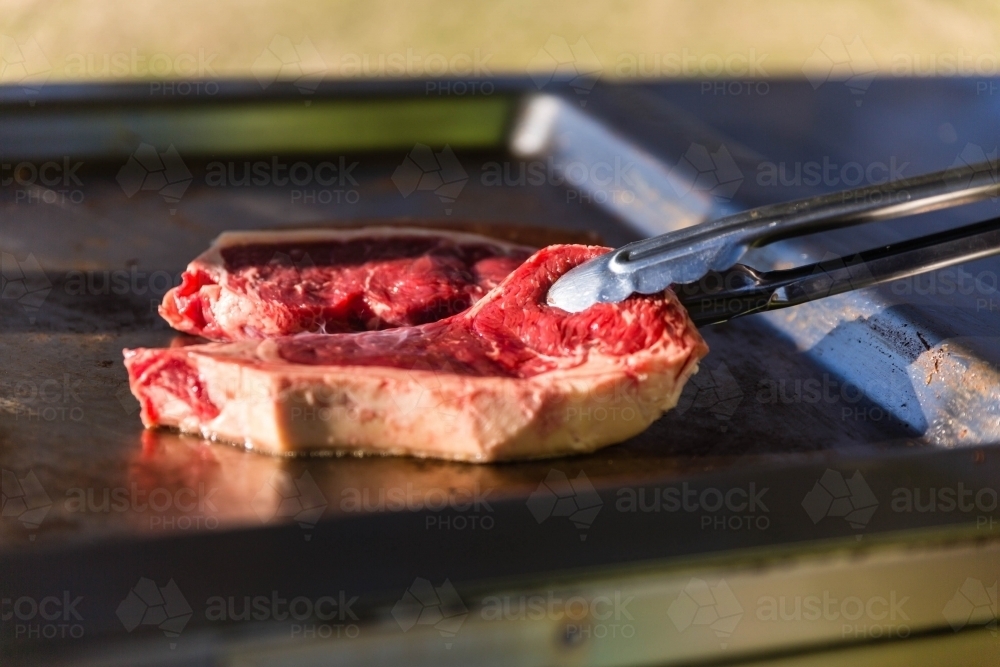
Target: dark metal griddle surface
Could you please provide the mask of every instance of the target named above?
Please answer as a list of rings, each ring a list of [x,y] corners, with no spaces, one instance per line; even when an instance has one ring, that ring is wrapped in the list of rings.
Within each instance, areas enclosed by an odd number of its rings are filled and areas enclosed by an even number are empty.
[[[841,404],[788,403],[756,386],[761,378],[823,379],[823,371],[749,319],[704,331],[712,350],[705,370],[716,370],[722,401],[736,399],[732,414],[704,409],[712,404],[692,385],[682,411],[668,416],[628,444],[589,456],[563,461],[494,466],[470,466],[399,458],[329,459],[290,462],[161,432],[143,432],[120,357],[123,347],[168,346],[177,335],[154,312],[167,276],[172,280],[221,230],[287,224],[290,216],[311,224],[330,212],[285,206],[289,192],[250,192],[193,185],[173,212],[158,196],[126,198],[109,173],[84,190],[85,204],[75,208],[13,206],[8,226],[14,256],[33,255],[52,277],[53,289],[32,319],[15,300],[2,300],[4,384],[3,458],[5,469],[35,471],[50,496],[61,500],[81,488],[100,497],[104,489],[129,488],[141,478],[140,489],[202,484],[219,489],[211,498],[221,509],[217,518],[228,526],[261,524],[250,502],[275,470],[308,468],[335,513],[345,488],[405,485],[428,489],[476,484],[495,489],[492,497],[529,493],[553,466],[584,470],[593,481],[631,482],[751,463],[754,458],[776,462],[790,455],[847,449],[869,452],[890,451],[916,434],[886,419],[844,419]],[[455,205],[455,218],[545,224],[560,219],[574,228],[605,230],[605,236],[630,234],[590,207],[564,205],[565,190],[484,187],[472,181]],[[78,511],[57,500],[37,531],[23,531],[15,521],[2,524],[14,543],[34,536],[39,546],[53,540],[84,540],[110,534],[147,536],[156,512]],[[358,158],[369,166],[356,169],[360,205],[340,208],[347,224],[392,214],[378,204],[398,205],[387,176],[395,166],[389,161]],[[436,198],[424,203],[427,216],[440,217]],[[876,409],[865,399],[848,405],[861,413]],[[138,287],[117,295],[124,278]],[[468,158],[468,171],[478,172],[477,158]],[[500,156],[481,156],[478,163],[504,159]]]
[[[931,447],[911,424],[898,420],[795,344],[751,317],[704,330],[712,351],[676,409],[633,440],[585,457],[528,463],[477,466],[398,458],[271,458],[187,436],[142,430],[120,358],[123,347],[168,346],[175,335],[154,312],[167,283],[222,230],[314,224],[443,219],[596,231],[612,246],[638,237],[636,232],[560,185],[494,184],[483,174],[517,161],[500,151],[460,154],[469,179],[457,200],[445,203],[428,191],[404,198],[391,178],[404,154],[344,155],[346,163],[358,162],[346,187],[215,187],[205,182],[210,159],[188,160],[193,182],[178,202],[166,202],[153,191],[127,197],[116,179],[118,164],[86,163],[71,187],[72,198],[48,203],[45,187],[11,185],[0,190],[0,239],[6,271],[34,256],[52,286],[37,312],[10,298],[0,299],[0,363],[4,369],[0,397],[0,466],[23,484],[29,474],[37,478],[50,508],[36,525],[6,515],[0,524],[0,568],[18,573],[14,587],[36,590],[43,581],[87,593],[89,633],[121,632],[112,610],[138,577],[184,578],[189,597],[234,591],[249,577],[263,590],[304,591],[317,579],[379,600],[402,591],[415,576],[443,576],[459,583],[522,578],[669,559],[933,528],[969,529],[984,521],[995,531],[996,509],[926,514],[891,510],[892,489],[935,486],[993,487],[1000,476],[1000,452],[995,446]],[[621,504],[632,492],[688,486],[692,489],[767,489],[756,511],[634,511]],[[829,468],[847,477],[860,470],[879,508],[854,526],[839,517],[814,520],[803,506],[805,497]],[[532,511],[531,494],[554,472],[593,483],[601,510],[577,522]],[[883,121],[885,150],[905,161],[924,147],[887,115]],[[281,507],[280,480],[304,483],[290,494],[325,506],[317,517],[299,520]],[[691,88],[665,86],[653,92],[701,114],[721,106],[722,99],[698,98]],[[836,155],[849,155],[870,137],[845,124],[837,128]],[[799,140],[776,130],[756,149],[778,158]],[[479,495],[484,504],[429,509],[425,503]],[[758,127],[735,112],[716,120],[730,131]],[[811,92],[773,84],[778,106]],[[965,120],[972,133],[993,103],[988,101]],[[769,118],[776,110],[759,100],[752,113]],[[412,501],[409,507],[391,507],[400,494]],[[913,362],[933,364],[916,348]],[[776,199],[797,196],[779,188]],[[864,103],[878,108],[874,94]],[[747,187],[751,199],[762,191]]]

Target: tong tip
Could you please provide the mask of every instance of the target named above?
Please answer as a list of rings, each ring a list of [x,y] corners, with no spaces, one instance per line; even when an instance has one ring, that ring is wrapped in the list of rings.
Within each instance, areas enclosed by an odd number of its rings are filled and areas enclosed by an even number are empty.
[[[619,302],[626,298],[633,291],[630,286],[622,285],[615,275],[607,267],[611,253],[610,253],[590,260],[568,271],[550,287],[546,299],[548,305],[573,313],[578,313],[599,302]]]

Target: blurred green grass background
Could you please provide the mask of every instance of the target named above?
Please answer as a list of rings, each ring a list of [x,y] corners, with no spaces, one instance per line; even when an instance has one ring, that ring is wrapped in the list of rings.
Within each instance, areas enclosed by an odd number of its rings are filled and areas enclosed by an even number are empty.
[[[4,35],[1,80],[6,82],[245,77],[321,78],[442,75],[479,76],[549,72],[558,67],[604,77],[645,77],[740,78],[822,76],[831,67],[847,68],[855,74],[991,76],[1000,73],[1000,4],[994,0],[884,0],[880,1],[762,0],[599,2],[582,0],[542,3],[519,0],[495,2],[444,2],[440,0],[325,2],[310,0],[270,2],[183,0],[153,0],[146,2],[63,0],[1,0],[0,35]]]

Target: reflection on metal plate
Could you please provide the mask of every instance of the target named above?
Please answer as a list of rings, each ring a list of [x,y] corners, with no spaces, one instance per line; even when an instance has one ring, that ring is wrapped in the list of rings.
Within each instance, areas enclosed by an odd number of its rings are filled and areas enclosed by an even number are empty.
[[[607,126],[557,96],[539,95],[528,99],[511,135],[510,146],[513,153],[523,158],[547,161],[567,185],[579,189],[589,201],[630,222],[643,234],[651,236],[703,221],[712,209],[711,197],[693,189],[685,175],[666,166],[637,146],[610,132]]]

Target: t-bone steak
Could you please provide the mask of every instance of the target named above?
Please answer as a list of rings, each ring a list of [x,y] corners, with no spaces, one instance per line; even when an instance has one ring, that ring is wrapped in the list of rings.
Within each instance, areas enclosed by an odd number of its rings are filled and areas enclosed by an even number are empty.
[[[140,401],[146,426],[168,426],[275,454],[330,450],[345,452],[401,454],[479,462],[556,456],[590,451],[637,435],[672,406],[708,349],[684,309],[670,290],[656,295],[633,296],[618,304],[598,304],[576,315],[545,304],[549,286],[567,270],[608,250],[602,247],[565,245],[547,247],[532,256],[467,312],[419,326],[349,334],[301,335],[271,339],[124,351],[132,390]]]
[[[358,332],[429,323],[465,311],[530,256],[535,249],[462,232],[395,227],[371,227],[360,229],[339,229],[228,232],[221,235],[208,250],[189,264],[179,286],[166,293],[159,311],[171,326],[181,331],[219,341],[258,339],[301,333]]]

